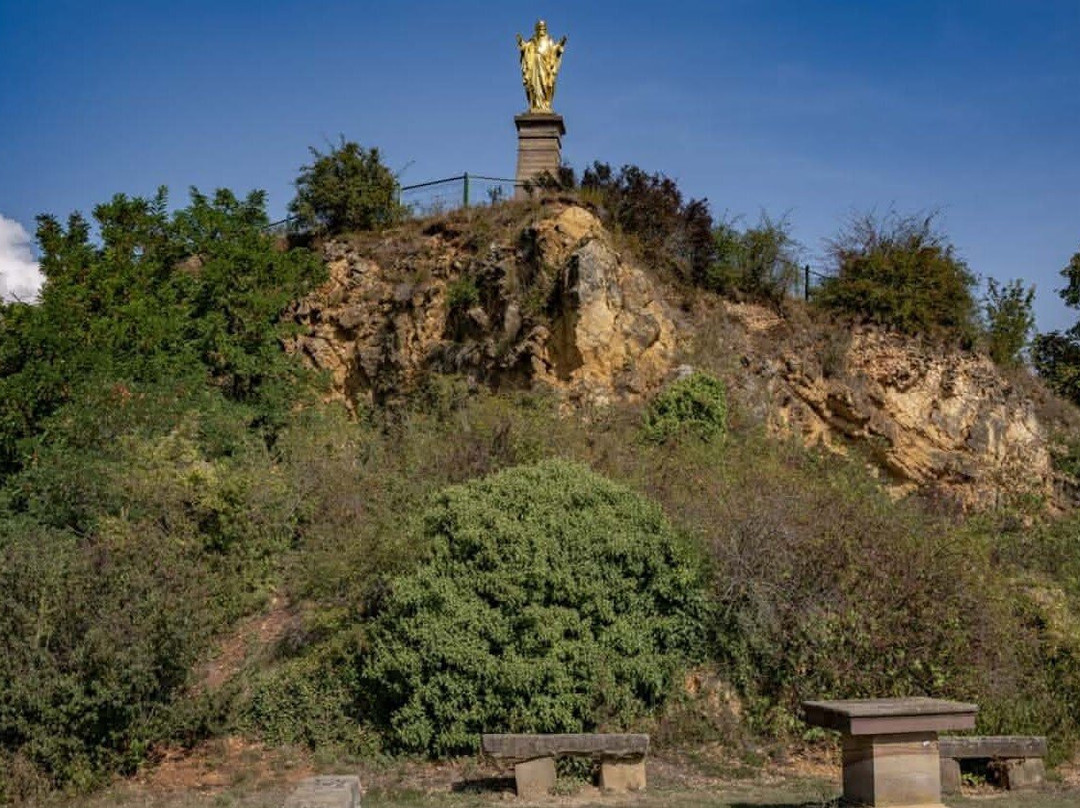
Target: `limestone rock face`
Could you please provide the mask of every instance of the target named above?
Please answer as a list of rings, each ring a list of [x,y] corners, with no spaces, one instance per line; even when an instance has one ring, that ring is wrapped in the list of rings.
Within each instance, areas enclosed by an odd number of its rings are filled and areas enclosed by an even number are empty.
[[[570,203],[553,203],[521,219],[523,208],[506,207],[506,221],[475,219],[464,213],[370,237],[329,242],[323,248],[330,280],[290,311],[298,332],[285,346],[331,377],[332,396],[352,407],[391,401],[416,389],[432,371],[452,372],[497,389],[549,388],[557,392],[567,409],[646,399],[685,368],[677,369],[694,354],[710,358],[744,414],[781,433],[840,452],[864,450],[889,489],[899,495],[917,490],[936,493],[967,508],[983,508],[1019,495],[1057,496],[1047,437],[1030,398],[983,355],[933,346],[876,328],[840,326],[778,315],[775,310],[748,303],[697,300],[690,314],[668,307],[658,281],[618,247],[592,211]]]
[[[497,387],[546,385],[559,391],[568,403],[602,404],[644,396],[662,384],[674,361],[676,344],[673,320],[648,274],[616,250],[598,219],[583,207],[562,205],[522,231],[517,240],[495,240],[478,250],[467,232],[441,226],[414,236],[390,262],[370,257],[363,248],[338,240],[323,247],[330,280],[295,307],[291,314],[300,331],[285,346],[331,376],[333,395],[353,407],[364,401],[384,401],[412,390],[428,370],[452,371]]]
[[[774,432],[798,435],[807,445],[819,444],[842,452],[852,446],[863,446],[884,473],[886,485],[896,494],[932,490],[968,508],[986,508],[1017,495],[1052,496],[1054,476],[1047,438],[1030,399],[1014,386],[987,356],[931,346],[902,335],[868,327],[851,329],[844,344],[794,345],[780,333],[784,327],[761,312],[734,311],[749,333],[758,330],[758,340],[746,342],[744,363],[758,379],[769,402],[766,420]],[[760,337],[773,334],[771,348]]]

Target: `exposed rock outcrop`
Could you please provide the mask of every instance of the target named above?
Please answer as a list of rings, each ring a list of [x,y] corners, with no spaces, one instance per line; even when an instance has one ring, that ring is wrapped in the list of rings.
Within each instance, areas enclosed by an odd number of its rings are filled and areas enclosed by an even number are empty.
[[[788,328],[773,314],[753,306],[727,307],[753,338],[745,342],[744,367],[761,381],[769,404],[766,420],[774,431],[798,436],[805,443],[843,451],[852,446],[863,446],[884,473],[886,484],[898,495],[916,490],[931,491],[970,508],[988,507],[1019,496],[1052,497],[1054,475],[1045,430],[1038,419],[1032,402],[986,355],[937,347],[896,333],[860,326],[841,334],[822,332],[810,343],[787,339],[781,332]]]
[[[365,400],[385,401],[412,389],[428,370],[454,371],[496,386],[549,386],[563,392],[567,401],[603,405],[615,399],[634,399],[660,387],[675,360],[675,325],[651,278],[629,258],[619,253],[597,218],[583,207],[561,206],[522,231],[516,241],[495,238],[478,250],[470,235],[441,225],[415,235],[389,267],[365,256],[359,247],[344,241],[329,242],[323,250],[331,279],[294,309],[293,318],[302,328],[286,349],[301,352],[313,366],[331,374],[333,393],[352,405]]]
[[[842,451],[863,446],[894,492],[933,491],[967,507],[985,507],[1017,495],[1053,496],[1053,473],[1047,438],[1030,399],[985,356],[943,348],[877,329],[797,322],[755,304],[716,301],[694,315],[679,314],[665,303],[661,283],[616,244],[593,213],[577,205],[560,203],[529,212],[530,220],[470,220],[463,214],[360,241],[332,241],[323,247],[331,279],[291,312],[300,332],[286,346],[331,375],[333,394],[353,407],[366,401],[385,402],[412,391],[431,371],[454,372],[499,389],[545,387],[557,390],[568,407],[645,399],[663,385],[709,331],[708,356],[738,359],[720,371],[736,397],[775,432],[795,435],[806,443]],[[718,337],[717,319],[726,324]]]

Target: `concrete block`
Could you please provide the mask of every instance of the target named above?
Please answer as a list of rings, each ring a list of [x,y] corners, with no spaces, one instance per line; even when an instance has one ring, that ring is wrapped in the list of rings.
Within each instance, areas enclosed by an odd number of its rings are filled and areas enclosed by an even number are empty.
[[[517,793],[520,799],[534,799],[546,796],[551,793],[556,784],[555,758],[551,757],[543,757],[515,764],[515,777]]]
[[[1045,768],[1043,760],[1039,758],[1029,758],[1027,759],[1012,759],[1004,761],[1004,774],[1005,786],[1010,790],[1022,790],[1036,788],[1044,784],[1045,780]]]
[[[285,801],[284,808],[360,808],[361,793],[360,782],[358,776],[321,776],[308,778],[301,782],[297,788]]]
[[[602,760],[600,768],[600,787],[605,790],[615,792],[640,791],[646,789],[646,774],[644,758],[635,760]]]
[[[960,792],[962,779],[959,761],[952,758],[942,757],[940,760],[940,768],[941,790],[942,794],[956,794]]]

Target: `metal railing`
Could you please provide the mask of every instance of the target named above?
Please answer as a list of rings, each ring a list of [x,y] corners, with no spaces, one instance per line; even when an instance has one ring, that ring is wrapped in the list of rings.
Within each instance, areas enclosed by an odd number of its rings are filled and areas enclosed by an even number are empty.
[[[398,190],[398,201],[415,217],[424,217],[448,212],[462,208],[490,205],[513,198],[516,188],[527,185],[516,180],[464,172],[460,175],[409,185],[401,186]],[[264,228],[267,232],[282,236],[297,232],[297,216],[291,216],[271,223]]]
[[[401,187],[398,200],[415,216],[427,216],[462,208],[494,204],[512,198],[516,189],[521,184],[511,179],[466,173],[457,176]]]

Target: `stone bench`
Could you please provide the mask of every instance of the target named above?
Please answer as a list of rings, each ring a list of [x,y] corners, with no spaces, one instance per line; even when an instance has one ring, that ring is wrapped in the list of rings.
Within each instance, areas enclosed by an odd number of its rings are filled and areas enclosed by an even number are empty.
[[[941,802],[940,761],[938,732],[974,729],[977,705],[919,697],[913,698],[803,702],[805,720],[812,725],[840,732],[842,736],[843,790],[845,801],[850,804],[877,806],[922,806],[944,808]]]
[[[284,808],[360,808],[361,790],[358,776],[337,775],[311,777],[302,781],[284,803]]]
[[[619,791],[643,790],[646,786],[645,766],[644,759],[648,751],[649,739],[648,734],[483,734],[482,739],[482,751],[493,758],[514,761],[516,786],[519,797],[530,799],[549,794],[556,784],[555,759],[564,756],[587,757],[600,762],[600,787],[606,790]]]
[[[1003,786],[1011,791],[1041,786],[1045,779],[1045,769],[1043,760],[1047,752],[1046,738],[1035,736],[944,736],[939,739],[939,748],[942,791],[946,793],[959,793],[961,782],[961,761],[969,760],[984,761],[989,763]]]

